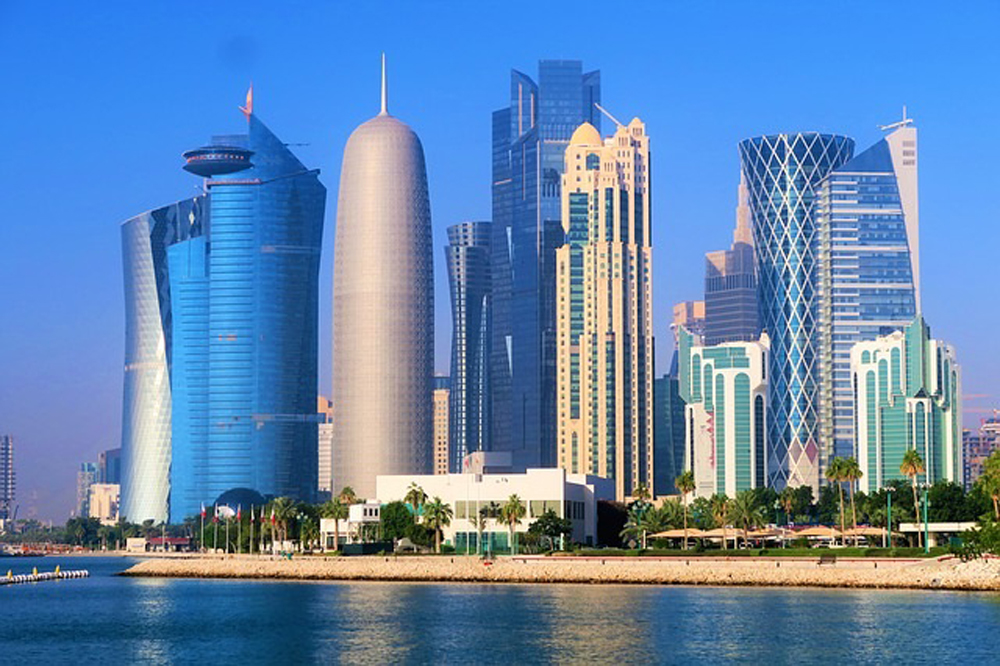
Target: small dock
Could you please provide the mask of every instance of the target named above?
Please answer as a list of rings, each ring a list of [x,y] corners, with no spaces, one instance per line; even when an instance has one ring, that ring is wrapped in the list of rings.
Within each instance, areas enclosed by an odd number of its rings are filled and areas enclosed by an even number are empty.
[[[32,573],[28,574],[14,574],[12,570],[8,570],[7,574],[0,578],[0,586],[27,583],[31,583],[56,580],[84,578],[89,577],[89,571],[85,570],[76,570],[62,571],[58,566],[55,571],[49,572],[38,572],[37,568],[33,569]]]

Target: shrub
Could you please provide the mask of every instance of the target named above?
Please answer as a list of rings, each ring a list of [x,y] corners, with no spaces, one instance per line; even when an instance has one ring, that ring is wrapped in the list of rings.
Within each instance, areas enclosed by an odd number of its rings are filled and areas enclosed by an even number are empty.
[[[958,555],[964,562],[980,558],[987,554],[1000,555],[1000,522],[992,521],[985,521],[976,529],[968,530],[962,534],[962,545],[956,549]]]

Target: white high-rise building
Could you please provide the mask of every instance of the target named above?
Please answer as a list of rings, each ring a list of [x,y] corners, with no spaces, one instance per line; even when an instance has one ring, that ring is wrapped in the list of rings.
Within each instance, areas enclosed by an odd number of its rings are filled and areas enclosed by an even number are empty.
[[[375,497],[375,476],[389,474],[423,474],[432,472],[433,260],[430,212],[424,156],[420,141],[411,128],[388,113],[384,63],[383,59],[382,109],[377,116],[361,125],[351,134],[344,152],[339,193],[334,260],[333,387],[335,466],[332,474],[339,486],[351,486],[360,497]]]
[[[627,126],[620,124],[612,137],[603,140],[594,126],[584,122],[574,133],[565,154],[565,169],[562,178],[562,222],[566,243],[557,250],[557,360],[558,464],[572,473],[592,474],[613,479],[618,500],[631,495],[639,484],[653,488],[653,407],[652,246],[649,197],[649,141],[643,122],[634,118]]]

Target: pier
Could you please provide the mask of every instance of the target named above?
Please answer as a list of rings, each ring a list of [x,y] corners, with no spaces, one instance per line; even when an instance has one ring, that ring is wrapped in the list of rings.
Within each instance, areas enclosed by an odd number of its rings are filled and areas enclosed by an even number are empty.
[[[89,571],[85,570],[77,570],[63,571],[57,566],[54,572],[38,572],[37,568],[33,569],[32,574],[13,574],[13,570],[8,570],[6,576],[0,578],[0,586],[27,583],[41,582],[46,581],[68,579],[84,578],[89,577]]]

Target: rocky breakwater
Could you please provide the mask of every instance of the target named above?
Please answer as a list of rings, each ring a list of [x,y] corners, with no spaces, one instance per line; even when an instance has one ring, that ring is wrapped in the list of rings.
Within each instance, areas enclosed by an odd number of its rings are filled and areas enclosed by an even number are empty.
[[[466,556],[302,557],[288,560],[265,557],[237,556],[226,558],[198,558],[145,560],[122,573],[127,576],[155,577],[362,581],[504,583],[657,584],[767,586],[975,590],[1000,591],[1000,559],[963,563],[953,558],[926,561],[869,559],[841,560],[824,565],[816,558],[645,558],[635,557],[613,558],[542,557],[500,558],[490,562]]]

